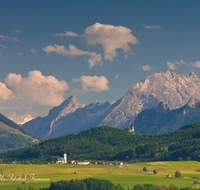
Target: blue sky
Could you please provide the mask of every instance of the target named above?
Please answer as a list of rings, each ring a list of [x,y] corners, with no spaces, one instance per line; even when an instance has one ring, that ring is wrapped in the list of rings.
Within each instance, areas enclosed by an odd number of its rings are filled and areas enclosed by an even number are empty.
[[[148,76],[161,71],[165,72],[169,68],[180,74],[188,74],[193,71],[200,77],[200,10],[200,1],[196,0],[191,1],[181,0],[174,1],[170,0],[156,1],[123,1],[119,0],[101,1],[81,1],[27,0],[9,0],[0,2],[0,62],[1,66],[0,73],[0,112],[11,118],[16,118],[29,114],[33,117],[46,115],[49,109],[58,105],[73,93],[82,104],[88,104],[93,101],[97,100],[101,103],[107,101],[112,102],[122,97],[128,90],[133,83],[139,82]]]

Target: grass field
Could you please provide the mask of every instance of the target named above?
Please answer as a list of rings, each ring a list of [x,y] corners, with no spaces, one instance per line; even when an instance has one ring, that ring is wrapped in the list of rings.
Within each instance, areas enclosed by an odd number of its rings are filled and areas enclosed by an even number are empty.
[[[137,184],[143,184],[150,183],[156,185],[161,185],[170,186],[172,183],[179,187],[184,187],[189,186],[191,187],[194,181],[191,177],[200,177],[200,163],[195,161],[182,161],[178,162],[154,162],[144,163],[126,164],[122,166],[112,165],[91,165],[87,166],[54,164],[52,165],[0,165],[0,170],[1,176],[3,173],[7,180],[5,181],[0,181],[0,190],[16,190],[17,186],[29,188],[27,187],[31,186],[35,188],[35,189],[39,189],[39,187],[47,187],[50,185],[50,181],[66,180],[75,179],[82,179],[92,177],[109,180],[115,184],[115,185],[120,184],[125,188],[131,188]],[[10,179],[9,175],[13,173],[13,177],[16,176],[18,180],[21,174],[23,179],[26,174],[29,181],[12,181],[7,181]],[[175,178],[174,174],[177,170],[181,172],[183,178]],[[29,175],[35,174],[34,179],[41,181],[33,181]],[[147,169],[147,172],[143,172],[144,165]],[[172,175],[172,178],[167,178],[168,173]],[[157,175],[153,174],[153,170],[157,170]],[[49,181],[42,181],[43,179],[49,179]],[[26,183],[22,184],[24,182]]]

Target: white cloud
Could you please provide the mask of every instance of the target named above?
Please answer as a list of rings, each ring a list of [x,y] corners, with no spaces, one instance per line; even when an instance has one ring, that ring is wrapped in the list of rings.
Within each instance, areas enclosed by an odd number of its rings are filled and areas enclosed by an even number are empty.
[[[84,94],[91,91],[98,93],[102,92],[103,91],[108,91],[110,90],[108,85],[109,81],[107,80],[105,76],[99,76],[101,77],[95,76],[86,76],[84,75],[79,78],[74,78],[72,81],[76,83],[79,82],[81,83],[82,88],[81,90],[75,89],[73,90],[75,91],[81,93],[79,94]]]
[[[86,55],[91,57],[88,60],[89,65],[90,63],[90,68],[91,68],[96,65],[102,65],[102,63],[101,54],[96,54],[95,52],[83,51],[78,49],[73,45],[70,44],[68,48],[70,49],[65,48],[65,46],[63,45],[58,45],[54,44],[53,46],[51,45],[46,46],[46,47],[42,49],[47,53],[51,53],[55,52],[59,54],[62,54],[63,56],[67,56],[66,55],[70,57],[81,56]]]
[[[139,42],[136,37],[131,34],[132,31],[128,28],[121,26],[106,25],[98,23],[95,23],[95,24],[86,28],[84,33],[83,36],[87,44],[92,45],[101,44],[103,47],[104,51],[105,59],[113,61],[113,58],[117,56],[116,49],[123,49],[125,53],[126,52],[127,52],[131,49],[129,45],[130,44],[136,44]]]
[[[116,74],[115,79],[118,79],[120,76],[118,72],[117,75]]]
[[[54,35],[59,36],[68,36],[75,37],[79,36],[79,35],[73,32],[69,31],[65,31],[65,33],[57,33]]]
[[[181,61],[175,61],[175,64],[179,64],[177,65],[182,64],[188,64],[183,60],[179,60]]]
[[[21,40],[20,40],[16,37],[11,38],[13,39],[13,41],[17,42],[21,42]]]
[[[200,68],[200,61],[196,61],[195,63],[192,63],[192,67],[195,67]]]
[[[15,30],[14,32],[19,33],[17,32],[21,32],[21,30]]]
[[[14,98],[14,95],[12,91],[8,89],[4,83],[0,82],[0,103],[1,103],[12,98]]]
[[[145,66],[139,66],[141,67],[143,71],[150,71],[151,70],[151,66],[147,65]]]
[[[64,80],[60,81],[53,76],[43,76],[41,72],[36,70],[28,72],[28,77],[24,77],[24,78],[19,74],[12,73],[8,74],[5,80],[6,85],[13,88],[13,92],[15,95],[14,102],[17,102],[23,104],[23,106],[31,105],[36,104],[42,106],[44,105],[49,106],[56,106],[63,102],[64,101],[65,91],[67,91],[69,87],[69,86]],[[6,93],[8,94],[12,93],[8,91],[10,93]]]
[[[36,53],[36,50],[33,48],[29,50],[33,53]]]
[[[158,26],[150,26],[143,24],[143,26],[147,29],[152,29],[161,28],[161,26],[156,25]]]
[[[168,61],[167,62],[167,66],[170,68],[168,69],[175,70],[176,68],[175,64]]]
[[[1,48],[6,48],[8,47],[4,45],[0,45]]]
[[[5,40],[10,38],[7,36],[0,35],[0,39],[1,37],[4,41]]]
[[[24,55],[20,52],[17,54],[20,56]]]

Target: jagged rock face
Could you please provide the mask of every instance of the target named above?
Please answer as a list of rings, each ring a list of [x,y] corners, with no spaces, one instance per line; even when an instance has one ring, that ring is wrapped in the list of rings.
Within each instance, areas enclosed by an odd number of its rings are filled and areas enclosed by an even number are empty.
[[[134,121],[137,115],[143,110],[149,108],[153,108],[157,106],[161,102],[169,105],[173,109],[179,108],[187,103],[191,97],[198,99],[200,96],[200,80],[196,74],[192,72],[189,76],[177,74],[170,70],[168,70],[165,72],[156,73],[148,77],[144,80],[138,83],[132,85],[128,92],[122,97],[120,104],[113,109],[111,113],[107,115],[107,117],[103,120],[102,124],[109,124],[116,127],[121,128],[131,125]]]
[[[164,72],[156,73],[148,77],[144,80],[138,83],[132,85],[128,92],[120,99],[111,105],[107,102],[103,104],[99,104],[97,101],[85,106],[80,104],[80,102],[73,96],[70,97],[59,106],[55,107],[49,111],[49,114],[44,118],[39,117],[29,122],[25,123],[22,127],[41,137],[46,139],[72,133],[76,133],[80,131],[101,125],[113,126],[119,128],[123,128],[132,125],[135,119],[140,112],[146,109],[151,109],[157,107],[157,112],[166,113],[173,109],[179,108],[186,104],[190,100],[188,105],[193,106],[198,98],[200,97],[200,79],[192,72],[189,76],[177,74],[170,70]],[[186,109],[184,113],[188,113]]]
[[[96,123],[94,122],[100,117],[109,109],[110,105],[108,102],[101,104],[100,103],[96,101],[86,106],[85,105],[81,105],[79,101],[74,97],[76,96],[71,96],[60,105],[50,110],[48,115],[44,117],[43,118],[39,117],[29,122],[25,123],[22,127],[32,132],[45,139],[61,136],[71,133],[75,133],[82,130],[93,127]]]
[[[187,104],[177,109],[170,110],[168,105],[161,103],[156,107],[156,108],[143,110],[136,118],[134,122],[135,131],[139,133],[146,134],[161,134],[167,132],[179,130],[182,126],[200,121],[200,101],[193,98],[191,98]]]

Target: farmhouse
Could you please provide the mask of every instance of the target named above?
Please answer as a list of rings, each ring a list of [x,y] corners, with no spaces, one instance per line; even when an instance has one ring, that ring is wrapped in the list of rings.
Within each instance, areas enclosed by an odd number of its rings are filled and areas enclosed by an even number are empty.
[[[82,161],[79,161],[71,160],[71,162],[69,163],[73,164],[82,165],[86,165],[90,164],[90,162],[86,160]]]

